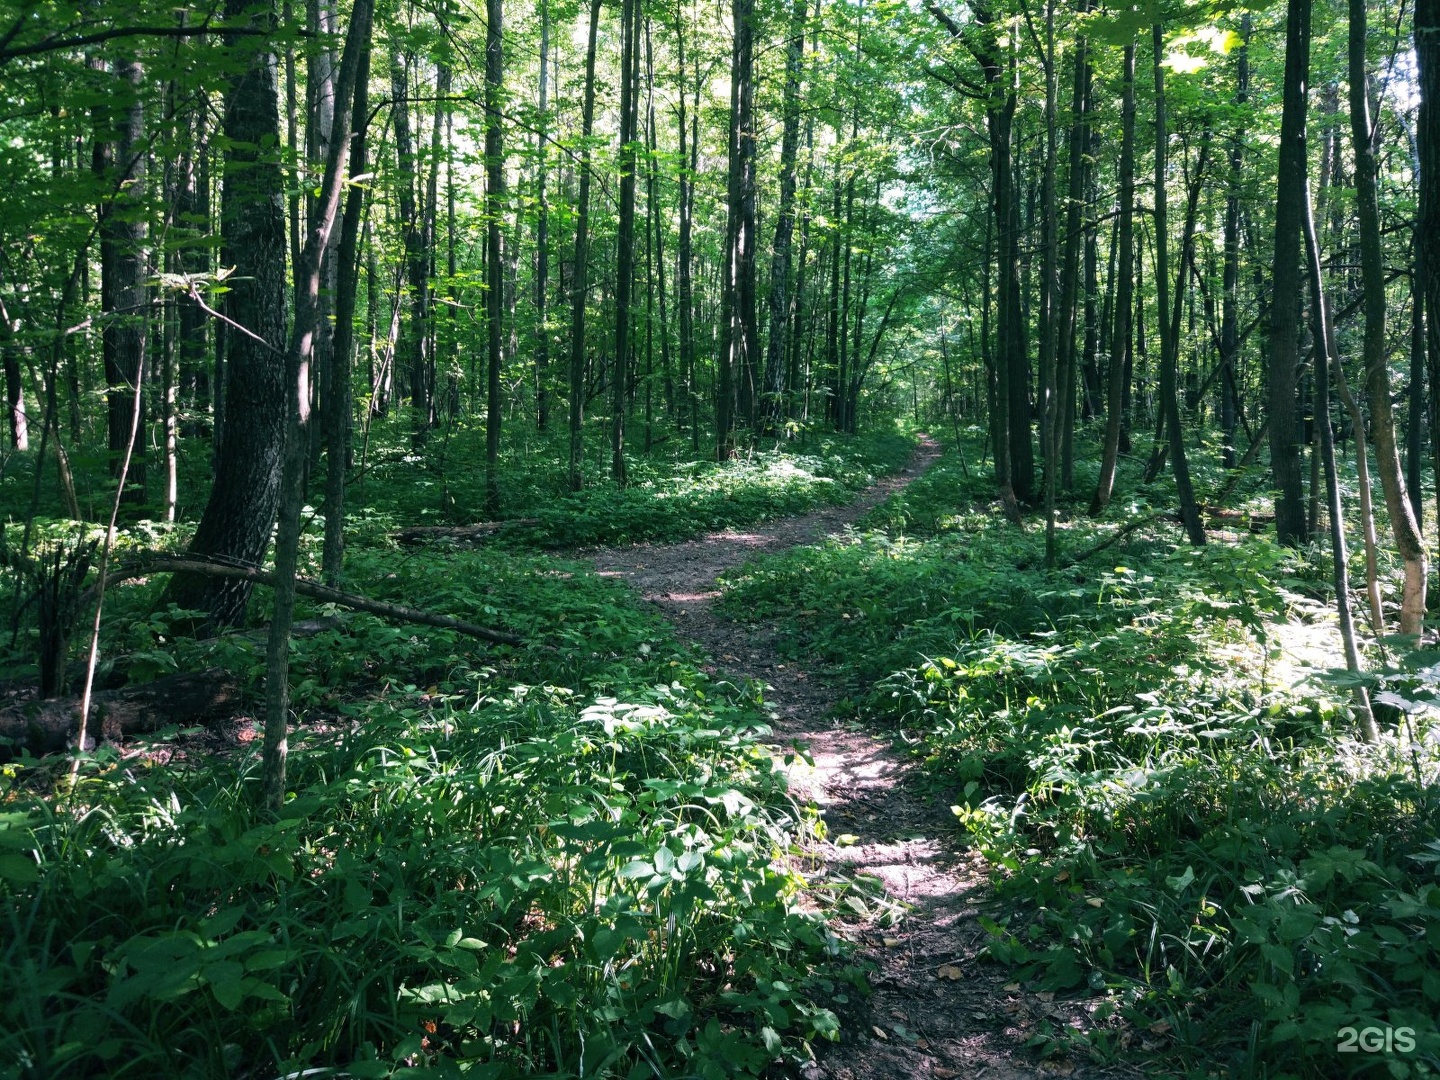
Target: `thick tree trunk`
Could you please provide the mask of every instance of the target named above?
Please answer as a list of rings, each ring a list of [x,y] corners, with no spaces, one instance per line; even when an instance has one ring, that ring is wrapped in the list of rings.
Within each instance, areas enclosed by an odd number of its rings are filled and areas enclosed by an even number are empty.
[[[1271,283],[1274,300],[1270,306],[1268,367],[1271,462],[1276,498],[1276,526],[1279,543],[1292,546],[1303,543],[1306,534],[1300,446],[1297,435],[1297,370],[1299,366],[1298,307],[1296,300],[1301,292],[1300,257],[1302,202],[1306,189],[1306,98],[1309,64],[1311,0],[1288,0],[1286,55],[1279,154],[1274,253]]]
[[[1416,132],[1417,155],[1419,167],[1419,208],[1416,232],[1418,292],[1424,299],[1425,338],[1432,402],[1440,398],[1440,0],[1417,0],[1414,19],[1414,44],[1419,74],[1418,83],[1420,99]],[[1436,461],[1440,463],[1440,439],[1431,434]],[[1440,467],[1436,467],[1437,491],[1440,491]],[[1440,407],[1436,408],[1435,420],[1440,421]]]
[[[92,696],[92,713],[84,750],[95,746],[94,732],[110,742],[128,736],[152,733],[165,727],[204,724],[233,717],[244,701],[243,687],[232,673],[218,667],[203,672],[171,675],[143,685],[101,692]],[[76,740],[79,698],[64,698],[20,703],[0,709],[0,740],[12,740],[0,743],[0,763],[11,760],[18,746],[36,755],[62,751]]]
[[[226,143],[221,264],[235,269],[224,298],[225,334],[225,435],[217,453],[211,493],[189,550],[194,554],[254,565],[263,560],[275,520],[285,421],[286,390],[281,348],[286,338],[284,181],[281,173],[276,58],[266,36],[227,36],[226,48],[238,63],[227,94],[224,125]],[[211,627],[233,626],[243,619],[252,584],[248,581],[176,575],[165,595],[165,602],[204,613]],[[276,26],[273,5],[257,9],[249,0],[227,0],[226,18],[269,36]]]

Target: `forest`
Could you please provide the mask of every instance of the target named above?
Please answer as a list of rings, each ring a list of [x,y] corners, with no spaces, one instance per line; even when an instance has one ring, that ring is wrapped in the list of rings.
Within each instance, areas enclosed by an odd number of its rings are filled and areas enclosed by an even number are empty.
[[[0,1064],[0,1077],[597,1077],[660,1078],[1171,1077],[1253,1079],[1440,1075],[1440,587],[1431,576],[1440,503],[1440,0],[611,0],[0,0]]]

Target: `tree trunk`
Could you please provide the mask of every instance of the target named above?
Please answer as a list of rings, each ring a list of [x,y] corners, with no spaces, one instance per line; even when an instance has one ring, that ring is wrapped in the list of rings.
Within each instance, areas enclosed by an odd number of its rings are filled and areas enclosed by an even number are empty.
[[[1366,10],[1364,0],[1350,0],[1348,40],[1351,132],[1355,163],[1354,184],[1357,204],[1364,319],[1363,360],[1377,464],[1393,536],[1404,566],[1400,623],[1400,634],[1417,636],[1422,632],[1426,603],[1426,556],[1419,525],[1409,500],[1399,454],[1392,408],[1387,354],[1385,275],[1377,191],[1376,141],[1379,129],[1371,123],[1366,48]]]
[[[1205,535],[1190,477],[1180,413],[1178,378],[1178,338],[1183,282],[1197,215],[1200,180],[1203,176],[1209,135],[1206,131],[1183,232],[1180,275],[1172,315],[1169,300],[1170,285],[1166,170],[1168,141],[1164,80],[1164,34],[1162,24],[1155,23],[1152,30],[1156,116],[1154,210],[1157,308],[1161,350],[1161,405],[1165,425],[1168,429],[1168,448],[1176,484],[1181,517],[1192,546],[1205,545]]]
[[[1060,266],[1059,304],[1056,319],[1058,337],[1055,416],[1052,422],[1052,468],[1058,468],[1058,477],[1047,487],[1047,548],[1051,546],[1049,519],[1056,485],[1069,489],[1073,480],[1073,435],[1078,362],[1076,336],[1082,268],[1082,242],[1086,231],[1084,218],[1085,198],[1090,170],[1086,155],[1089,138],[1089,105],[1091,77],[1088,43],[1084,35],[1079,35],[1074,47],[1070,126],[1067,139],[1068,173],[1065,212],[1064,246]],[[1077,5],[1082,15],[1089,9],[1088,0],[1083,0]]]
[[[597,39],[601,0],[591,0],[587,43],[579,188],[576,210],[576,224],[572,278],[572,314],[569,383],[569,439],[568,486],[571,491],[579,491],[583,485],[581,467],[583,424],[585,400],[585,341],[586,307],[588,291],[589,217],[591,178],[591,155],[590,140],[593,132]]]
[[[344,164],[350,139],[351,112],[342,108],[335,116],[322,184],[307,226],[307,237],[295,270],[295,317],[285,361],[287,395],[283,471],[275,552],[275,586],[274,609],[267,642],[266,719],[263,758],[264,790],[268,809],[278,811],[284,803],[288,747],[289,659],[290,631],[294,610],[308,440],[310,368],[325,312],[320,299],[325,261],[341,196]],[[352,101],[362,52],[368,49],[374,0],[355,0],[335,92],[338,101]]]
[[[623,0],[621,15],[621,68],[619,148],[619,216],[617,237],[615,358],[612,391],[611,444],[611,477],[619,486],[625,486],[628,480],[625,458],[625,425],[627,410],[627,393],[631,363],[633,320],[633,287],[635,275],[635,228],[638,115],[639,0]]]
[[[1248,41],[1250,34],[1250,15],[1246,13],[1241,20],[1241,43],[1237,50],[1236,85],[1235,102],[1236,128],[1231,139],[1223,235],[1222,306],[1219,361],[1223,370],[1219,381],[1221,429],[1223,441],[1222,465],[1229,470],[1236,467],[1237,376],[1240,345],[1239,330],[1240,205],[1244,176],[1245,120],[1249,95]]]
[[[115,61],[116,100],[97,107],[96,169],[105,183],[109,201],[99,212],[103,314],[102,349],[107,390],[107,440],[112,477],[117,477],[128,446],[131,450],[127,490],[121,495],[124,503],[136,504],[145,502],[145,415],[143,401],[139,417],[133,415],[137,387],[143,376],[148,321],[145,189],[146,180],[142,66],[132,55]]]
[[[540,38],[538,104],[536,143],[536,252],[534,273],[536,338],[534,364],[538,431],[547,431],[549,424],[550,400],[549,374],[550,336],[547,324],[549,273],[548,119],[549,20],[550,16],[550,0],[540,0]]]
[[[286,337],[286,232],[283,176],[281,172],[276,57],[267,39],[275,30],[274,3],[258,8],[248,0],[226,0],[226,19],[264,35],[226,35],[225,45],[239,69],[230,79],[224,119],[225,150],[221,265],[235,268],[222,303],[226,320],[224,382],[225,433],[215,457],[215,474],[210,496],[189,549],[194,554],[254,566],[263,560],[275,520],[286,417],[286,388],[280,347]],[[211,628],[236,625],[243,619],[252,583],[176,574],[163,601],[202,612]]]
[[[1122,136],[1119,164],[1119,216],[1115,243],[1118,254],[1118,266],[1114,278],[1114,325],[1111,333],[1106,424],[1099,481],[1090,506],[1091,517],[1102,513],[1112,497],[1123,423],[1127,360],[1130,351],[1133,310],[1134,262],[1135,100],[1135,46],[1133,41],[1125,46],[1123,67]]]
[[[770,266],[769,329],[764,376],[765,395],[762,404],[762,431],[774,435],[784,412],[788,317],[796,186],[796,166],[799,144],[800,94],[808,0],[793,0],[786,52],[782,113],[782,133],[780,163],[780,188]]]
[[[1311,0],[1288,0],[1283,106],[1280,137],[1273,269],[1271,279],[1274,300],[1270,307],[1268,372],[1271,458],[1275,497],[1277,537],[1281,544],[1295,546],[1304,542],[1306,532],[1300,447],[1297,435],[1297,370],[1299,366],[1298,307],[1295,301],[1301,293],[1300,248],[1302,221],[1301,203],[1306,187],[1306,98],[1309,64]]]
[[[358,287],[360,225],[365,203],[365,188],[355,183],[348,188],[336,261],[338,270],[335,302],[336,320],[332,348],[333,371],[327,407],[323,415],[326,443],[325,528],[321,572],[327,584],[337,585],[343,575],[345,479],[351,456],[352,422],[351,356],[354,342],[354,324]],[[355,178],[364,174],[367,166],[368,89],[371,51],[367,46],[360,57],[352,103],[340,102],[338,107],[352,109],[349,175]]]
[[[1440,396],[1440,0],[1416,0],[1414,21],[1414,44],[1418,69],[1419,106],[1416,133],[1416,153],[1419,169],[1419,208],[1416,231],[1418,293],[1424,300],[1425,340],[1432,401]],[[1440,463],[1440,440],[1431,432],[1436,461]],[[1436,468],[1437,491],[1440,491],[1440,468]]]
[[[1311,204],[1308,180],[1302,173],[1301,214],[1308,255],[1307,264],[1313,314],[1316,361],[1315,366],[1316,404],[1315,409],[1324,466],[1333,558],[1333,577],[1339,626],[1348,670],[1357,674],[1361,668],[1349,593],[1348,564],[1343,513],[1335,459],[1333,435],[1330,423],[1328,373],[1333,362],[1335,372],[1343,377],[1333,343],[1325,301],[1320,257]],[[1378,735],[1365,686],[1357,686],[1354,692],[1357,712],[1362,734],[1367,742],[1378,742]]]
[[[232,717],[244,703],[243,687],[233,673],[219,667],[202,672],[171,675],[146,684],[97,693],[93,698],[94,718],[89,730],[112,742],[127,736],[152,733],[165,727],[202,724]],[[0,710],[0,741],[0,764],[11,760],[17,745],[36,755],[62,751],[74,741],[77,732],[78,698],[64,698],[9,705]],[[87,737],[85,750],[95,746],[94,737]]]
[[[486,0],[487,24],[485,64],[485,132],[487,247],[486,279],[487,347],[486,478],[486,505],[488,517],[498,516],[500,497],[498,467],[503,401],[501,395],[502,339],[504,296],[504,265],[501,224],[505,197],[505,169],[502,126],[503,69],[502,0]]]
[[[725,460],[733,455],[736,405],[735,378],[753,377],[758,332],[755,302],[755,154],[753,62],[754,40],[754,0],[732,0],[731,104],[727,180],[727,245],[723,286],[717,403],[717,460]]]

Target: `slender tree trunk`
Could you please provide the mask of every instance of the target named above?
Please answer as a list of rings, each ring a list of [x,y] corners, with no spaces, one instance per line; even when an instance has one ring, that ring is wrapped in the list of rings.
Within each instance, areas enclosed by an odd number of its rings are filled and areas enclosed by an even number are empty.
[[[1185,270],[1197,215],[1200,180],[1204,172],[1208,133],[1203,144],[1191,201],[1187,210],[1181,254],[1181,268],[1173,314],[1170,310],[1170,282],[1166,175],[1168,139],[1164,78],[1164,34],[1162,24],[1156,23],[1153,28],[1155,108],[1156,112],[1154,209],[1157,306],[1161,351],[1161,398],[1162,414],[1169,433],[1168,445],[1182,519],[1190,544],[1203,547],[1206,538],[1190,478],[1180,414],[1178,375],[1178,334]]]
[[[536,333],[535,358],[535,389],[537,409],[537,430],[548,430],[550,405],[549,375],[550,339],[547,318],[549,279],[549,199],[547,183],[548,155],[548,121],[549,18],[550,14],[549,0],[539,0],[541,17],[536,155],[536,205],[535,313]]]
[[[646,175],[648,228],[653,230],[653,255],[652,282],[659,313],[659,334],[665,411],[668,417],[674,418],[676,406],[675,388],[670,345],[669,318],[665,269],[664,226],[657,192],[659,180],[658,151],[658,131],[655,106],[655,71],[651,21],[647,15],[644,26],[647,77],[646,142],[648,154]]]
[[[1308,256],[1307,264],[1312,306],[1315,349],[1316,421],[1319,427],[1329,513],[1337,612],[1347,670],[1357,674],[1361,668],[1349,593],[1348,558],[1329,410],[1328,373],[1332,365],[1336,374],[1344,378],[1335,352],[1324,293],[1321,263],[1307,178],[1302,175],[1301,214]],[[1378,735],[1365,686],[1355,688],[1356,711],[1362,734],[1368,742],[1378,742]]]
[[[1286,55],[1280,139],[1273,270],[1270,278],[1275,300],[1270,307],[1269,352],[1270,440],[1278,541],[1291,547],[1302,543],[1306,533],[1300,450],[1297,435],[1298,308],[1295,300],[1300,294],[1300,245],[1302,222],[1301,202],[1306,184],[1306,98],[1309,64],[1311,0],[1288,0]]]
[[[736,418],[736,378],[753,378],[758,331],[755,303],[755,154],[753,63],[754,39],[754,0],[732,0],[733,38],[731,72],[731,104],[727,190],[727,246],[722,294],[722,341],[718,359],[717,430],[717,459],[724,461],[733,455]],[[748,405],[750,400],[742,396],[740,405]]]
[[[638,92],[640,0],[623,0],[621,18],[621,56],[619,182],[619,217],[617,238],[616,299],[616,342],[612,394],[611,439],[611,477],[622,488],[628,481],[624,450],[629,376],[633,343],[633,286],[635,274],[635,244],[634,227],[636,203],[638,116]]]
[[[691,430],[692,450],[699,449],[699,408],[695,379],[695,358],[692,230],[694,172],[687,146],[687,116],[685,42],[683,16],[677,4],[675,27],[677,56],[677,124],[679,167],[678,201],[679,225],[677,241],[677,301],[678,309],[680,364],[685,391],[685,413]]]
[[[570,491],[579,491],[584,484],[581,468],[583,425],[585,398],[585,345],[586,307],[588,291],[589,217],[591,178],[591,153],[590,140],[593,132],[597,39],[601,0],[591,0],[587,43],[579,189],[576,207],[576,222],[572,292],[571,352],[569,378],[569,448],[568,479]]]
[[[791,12],[786,54],[782,115],[782,133],[780,163],[780,189],[770,267],[769,326],[764,381],[762,432],[774,434],[783,415],[788,349],[787,336],[794,222],[800,123],[800,93],[804,54],[807,0],[795,0]]]
[[[100,211],[99,233],[101,247],[102,309],[106,316],[102,331],[102,349],[106,382],[108,446],[112,476],[117,477],[128,446],[131,451],[127,485],[121,501],[130,504],[145,502],[145,412],[143,403],[137,420],[134,413],[135,389],[143,377],[148,322],[146,279],[148,275],[145,214],[146,150],[144,143],[143,71],[138,59],[127,55],[115,61],[116,101],[96,107],[102,130],[97,132],[97,168],[110,193],[109,201]],[[101,150],[109,142],[108,153]]]
[[[274,813],[281,809],[285,796],[289,694],[288,679],[290,632],[293,619],[306,459],[308,455],[309,369],[325,312],[321,298],[324,263],[341,197],[343,169],[350,135],[350,113],[342,107],[336,116],[322,183],[295,274],[295,319],[284,364],[287,395],[283,474],[275,552],[275,599],[267,646],[266,721],[263,761],[264,788],[267,807]],[[340,102],[352,100],[361,54],[368,46],[374,0],[355,0],[335,94]]]
[[[1099,480],[1089,513],[1095,517],[1103,512],[1112,497],[1123,423],[1127,360],[1131,345],[1133,308],[1134,270],[1135,102],[1135,45],[1133,41],[1125,46],[1123,67],[1122,140],[1119,163],[1120,203],[1116,239],[1118,266],[1115,276],[1114,328],[1111,334],[1106,425]]]
[[[1427,567],[1423,539],[1406,490],[1393,418],[1387,353],[1385,276],[1377,190],[1376,141],[1379,129],[1371,122],[1366,54],[1366,10],[1364,0],[1350,0],[1348,40],[1351,132],[1355,163],[1354,181],[1357,205],[1364,319],[1363,360],[1377,464],[1393,536],[1404,566],[1399,632],[1407,636],[1422,633],[1426,604]]]
[[[1058,467],[1057,483],[1068,490],[1073,484],[1073,439],[1076,379],[1078,365],[1076,335],[1082,268],[1082,244],[1085,233],[1085,199],[1090,171],[1086,153],[1089,140],[1089,105],[1091,76],[1088,43],[1084,35],[1079,35],[1074,45],[1071,117],[1067,141],[1068,171],[1065,213],[1064,247],[1060,265],[1059,305],[1056,318],[1058,338],[1057,402],[1053,421],[1051,459]],[[1054,484],[1047,487],[1047,548],[1053,546],[1049,533]],[[1089,9],[1088,0],[1080,0],[1078,7],[1082,15]]]
[[[335,261],[337,265],[336,320],[332,346],[333,371],[329,401],[323,416],[326,446],[325,525],[321,575],[327,584],[338,585],[343,576],[345,479],[351,456],[352,420],[351,358],[354,347],[354,323],[358,289],[360,230],[366,195],[365,188],[355,183],[348,188]],[[352,103],[338,102],[339,108],[351,108],[351,138],[349,176],[362,176],[367,170],[367,143],[368,93],[371,53],[368,40],[359,58]]]
[[[1237,51],[1235,105],[1236,127],[1230,142],[1228,175],[1223,233],[1222,310],[1220,340],[1220,363],[1223,369],[1219,382],[1221,429],[1223,440],[1222,465],[1230,470],[1236,467],[1237,373],[1240,344],[1239,330],[1240,211],[1244,172],[1245,118],[1248,114],[1249,84],[1248,42],[1250,34],[1250,15],[1246,13],[1241,20],[1241,43]]]
[[[503,65],[502,0],[486,0],[487,26],[485,64],[485,133],[487,244],[486,300],[487,330],[486,493],[486,514],[492,518],[499,516],[500,500],[498,468],[503,402],[501,394],[502,340],[504,297],[504,264],[501,225],[505,199],[505,176],[502,125]]]

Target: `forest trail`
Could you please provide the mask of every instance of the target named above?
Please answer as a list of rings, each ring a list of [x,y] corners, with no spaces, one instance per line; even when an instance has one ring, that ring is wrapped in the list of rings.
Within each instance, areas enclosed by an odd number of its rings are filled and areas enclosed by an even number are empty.
[[[759,554],[777,552],[840,532],[924,473],[940,456],[939,446],[926,437],[903,472],[880,480],[847,505],[764,523],[750,532],[726,531],[675,544],[644,544],[587,554],[601,575],[622,578],[665,614],[679,635],[703,647],[714,659],[718,676],[762,683],[777,743],[806,747],[814,769],[797,760],[790,779],[796,798],[818,806],[828,837],[811,851],[807,875],[813,884],[869,878],[882,883],[884,896],[860,892],[873,917],[836,928],[856,945],[857,959],[873,962],[870,997],[833,1005],[843,1022],[841,1043],[816,1045],[819,1060],[801,1069],[803,1080],[915,1080],[962,1077],[989,1080],[1062,1076],[1099,1078],[1141,1075],[1124,1067],[1102,1067],[1062,1056],[1041,1060],[1024,1043],[1043,1031],[1092,1027],[1086,1002],[1064,1002],[1020,988],[1000,967],[980,959],[987,935],[977,919],[990,890],[982,858],[957,849],[949,792],[923,790],[924,779],[890,742],[830,716],[842,693],[817,670],[780,661],[775,648],[781,629],[770,622],[740,623],[721,618],[713,609],[720,574]],[[882,926],[884,912],[901,915],[896,925]]]

